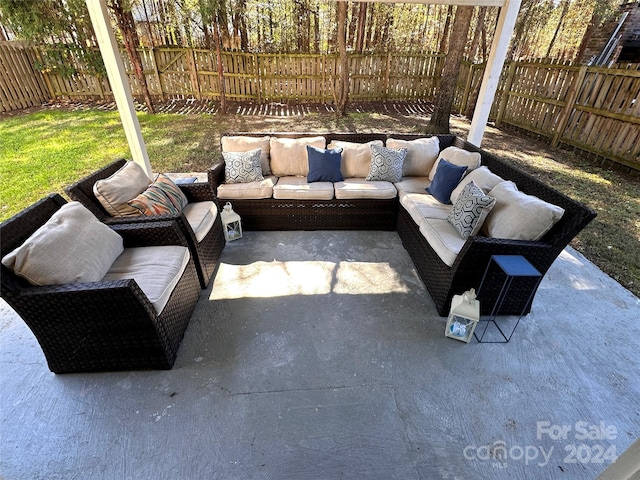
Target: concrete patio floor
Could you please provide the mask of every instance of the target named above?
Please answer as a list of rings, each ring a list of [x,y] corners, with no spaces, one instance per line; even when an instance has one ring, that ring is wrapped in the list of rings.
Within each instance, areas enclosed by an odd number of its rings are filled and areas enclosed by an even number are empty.
[[[0,477],[4,479],[407,479],[594,479],[640,436],[640,301],[570,247],[564,251],[544,278],[534,302],[532,313],[522,320],[509,344],[466,344],[444,337],[445,318],[440,317],[395,232],[245,232],[244,238],[228,244],[214,282],[201,295],[172,370],[56,375],[49,372],[39,346],[24,322],[4,303],[0,301]]]

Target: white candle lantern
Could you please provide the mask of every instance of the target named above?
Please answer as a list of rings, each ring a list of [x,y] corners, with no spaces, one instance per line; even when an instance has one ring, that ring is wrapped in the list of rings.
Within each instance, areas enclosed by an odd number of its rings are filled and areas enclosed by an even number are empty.
[[[223,224],[225,240],[229,241],[235,240],[242,237],[242,233],[241,218],[237,213],[233,211],[231,203],[227,202],[223,209],[221,213],[221,219]]]
[[[453,296],[451,307],[445,330],[445,336],[451,338],[468,343],[473,335],[476,326],[480,319],[480,304],[476,297],[475,289],[471,289],[463,294]]]

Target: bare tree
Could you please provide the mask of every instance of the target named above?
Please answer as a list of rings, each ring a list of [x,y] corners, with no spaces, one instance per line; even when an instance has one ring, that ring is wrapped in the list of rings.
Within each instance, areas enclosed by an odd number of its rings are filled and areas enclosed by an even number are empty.
[[[337,43],[339,51],[339,59],[340,69],[339,82],[336,103],[336,115],[341,116],[346,115],[346,107],[348,99],[349,79],[349,73],[348,60],[346,46],[346,33],[347,1],[337,1]]]
[[[448,5],[447,10],[444,27],[441,39],[439,45],[438,49],[439,53],[445,53],[447,50],[450,29],[451,23],[451,19],[453,15],[453,5]]]
[[[141,58],[137,50],[139,43],[138,35],[136,29],[133,15],[130,9],[125,9],[122,0],[110,0],[108,5],[115,18],[122,35],[124,45],[130,60],[134,68],[134,73],[141,89],[149,113],[155,113],[153,104],[144,72]]]
[[[364,45],[364,40],[366,23],[367,11],[367,2],[359,2],[359,7],[357,19],[357,30],[355,46],[355,52],[362,53]]]
[[[562,9],[558,23],[551,40],[548,46],[545,57],[549,58],[553,47],[555,43],[559,33],[562,27],[567,13],[570,5],[570,0],[564,0],[563,2]]]
[[[457,82],[462,61],[467,41],[471,20],[473,15],[474,7],[466,6],[458,6],[456,12],[449,43],[449,49],[445,61],[440,87],[436,96],[434,111],[427,127],[432,133],[449,133],[450,129],[450,116],[454,99]]]

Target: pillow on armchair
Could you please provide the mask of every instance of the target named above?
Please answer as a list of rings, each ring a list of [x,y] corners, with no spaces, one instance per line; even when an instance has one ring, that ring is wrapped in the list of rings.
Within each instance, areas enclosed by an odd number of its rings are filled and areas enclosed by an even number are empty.
[[[128,204],[128,201],[140,194],[151,184],[151,181],[141,166],[135,162],[131,161],[127,161],[125,165],[108,178],[96,181],[93,187],[93,191],[95,196],[103,207],[113,217],[134,216],[140,215],[140,211]]]
[[[187,198],[180,188],[166,175],[160,172],[157,176],[153,184],[157,186],[167,197],[175,208],[180,212],[186,207],[189,202]]]
[[[122,238],[108,227],[99,221],[91,212],[78,202],[69,202],[61,207],[46,223],[39,228],[20,246],[2,258],[2,264],[14,271],[15,274],[25,279],[34,285],[54,285],[68,283],[101,281],[118,256],[124,251]]]
[[[146,216],[165,215],[175,215],[181,212],[171,201],[162,188],[155,183],[153,183],[142,193],[127,202],[130,206],[138,210],[138,213]]]

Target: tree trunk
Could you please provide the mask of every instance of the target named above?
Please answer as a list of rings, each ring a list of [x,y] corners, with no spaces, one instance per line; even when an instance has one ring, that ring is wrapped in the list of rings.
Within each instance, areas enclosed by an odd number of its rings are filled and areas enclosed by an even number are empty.
[[[373,42],[373,37],[375,33],[375,24],[374,24],[376,8],[377,4],[372,4],[368,10],[366,22],[367,24],[365,28],[365,34],[364,38],[363,47],[369,49],[373,46],[375,46]]]
[[[125,11],[121,0],[110,0],[109,6],[115,17],[123,38],[124,45],[134,69],[134,73],[142,91],[149,114],[155,113],[153,104],[150,95],[140,56],[136,49],[139,43],[133,16],[131,11]]]
[[[336,112],[337,116],[344,116],[346,113],[346,108],[348,99],[349,75],[348,60],[346,46],[346,28],[347,2],[343,1],[337,1],[337,42],[339,53],[340,72],[338,90],[336,101]]]
[[[235,4],[235,9],[232,15],[232,25],[233,29],[232,38],[239,38],[239,46],[241,51],[248,51],[248,36],[246,23],[245,19],[246,15],[246,0],[240,0]]]
[[[438,52],[441,53],[446,53],[448,49],[448,40],[450,27],[451,23],[451,19],[453,15],[453,5],[448,5],[444,28],[442,37],[439,45]]]
[[[214,25],[214,36],[216,48],[217,64],[218,74],[220,93],[220,108],[222,114],[226,113],[226,102],[225,87],[224,72],[221,53],[221,41],[220,30],[217,21]]]
[[[319,17],[320,19],[319,7],[317,4],[312,16],[313,20],[314,27],[313,44],[313,52],[317,54],[320,53],[320,24]]]
[[[367,2],[359,2],[359,7],[357,23],[357,32],[355,46],[355,52],[359,53],[363,53],[365,32],[367,13]]]
[[[433,114],[429,122],[428,127],[429,131],[433,133],[449,133],[450,129],[450,116],[454,99],[459,72],[465,49],[470,25],[474,8],[470,6],[458,6],[457,9],[449,43],[450,47],[445,60],[442,77],[439,90],[436,96],[434,110]]]
[[[512,40],[505,60],[508,62],[514,60],[515,56],[519,56],[519,52],[523,39],[525,36],[525,29],[529,22],[529,18],[533,8],[533,5],[531,0],[523,2],[514,28],[514,32],[512,36]]]
[[[473,62],[477,61],[478,54],[481,50],[482,45],[480,40],[482,35],[484,31],[484,25],[487,7],[480,7],[476,21],[476,28],[475,28],[473,40],[471,44],[472,51],[469,60]],[[484,61],[484,57],[482,57],[481,61]]]
[[[546,54],[546,58],[550,58],[551,51],[563,24],[570,5],[570,0],[564,0],[563,6],[559,21],[549,45]]]

